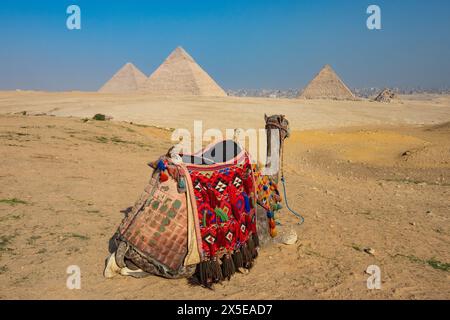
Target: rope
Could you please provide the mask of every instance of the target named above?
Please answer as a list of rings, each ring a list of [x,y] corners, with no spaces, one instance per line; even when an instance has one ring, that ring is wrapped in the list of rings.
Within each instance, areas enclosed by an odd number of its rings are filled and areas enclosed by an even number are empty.
[[[286,188],[286,184],[284,175],[284,171],[283,167],[284,163],[284,149],[282,145],[281,150],[281,181],[283,185],[283,189],[284,197],[287,209],[298,218],[301,220],[301,221],[296,224],[300,225],[304,223],[304,217],[292,209],[290,207],[288,203]]]
[[[305,218],[298,213],[292,209],[290,207],[288,203],[287,195],[286,190],[285,179],[283,175],[281,178],[281,180],[283,185],[284,197],[287,209],[293,214],[301,220],[301,221],[297,223],[299,225],[303,224]]]

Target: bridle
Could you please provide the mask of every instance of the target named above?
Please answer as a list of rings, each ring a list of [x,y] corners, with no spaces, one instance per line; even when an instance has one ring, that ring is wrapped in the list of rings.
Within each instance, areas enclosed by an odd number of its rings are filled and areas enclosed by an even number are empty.
[[[275,127],[279,129],[280,130],[285,132],[285,138],[289,136],[289,130],[287,127],[287,126],[281,124],[279,118],[275,119],[268,118],[266,122],[265,129],[267,130],[272,128],[270,127]],[[280,138],[281,140],[281,136],[280,134]]]

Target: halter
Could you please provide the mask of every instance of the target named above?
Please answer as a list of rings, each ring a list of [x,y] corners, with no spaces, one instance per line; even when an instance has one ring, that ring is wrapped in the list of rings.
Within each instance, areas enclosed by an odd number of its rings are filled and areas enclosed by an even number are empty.
[[[282,130],[286,133],[287,137],[289,134],[289,130],[284,126],[279,123],[280,122],[276,120],[272,120],[269,118],[266,123],[265,129],[271,129],[268,127],[273,126],[279,129],[280,130]],[[281,140],[281,136],[280,134],[280,138]]]

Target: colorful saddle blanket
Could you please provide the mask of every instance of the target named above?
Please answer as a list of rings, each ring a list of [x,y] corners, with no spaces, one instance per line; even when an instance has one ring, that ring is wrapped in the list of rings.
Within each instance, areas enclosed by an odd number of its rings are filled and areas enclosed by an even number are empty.
[[[240,267],[251,268],[253,261],[257,256],[257,249],[259,242],[257,231],[257,188],[255,182],[255,169],[252,165],[248,153],[233,141],[228,140],[210,146],[199,153],[191,155],[179,155],[177,160],[170,156],[164,156],[150,165],[155,169],[151,179],[132,211],[122,222],[118,229],[119,238],[148,261],[157,268],[159,275],[172,276],[186,273],[186,268],[196,265],[197,278],[203,285],[208,286],[231,276]],[[268,183],[266,187],[257,187],[262,198],[271,187]],[[261,198],[258,202],[265,203],[266,210],[271,210],[269,201]],[[259,183],[265,183],[259,175]]]
[[[252,235],[256,235],[256,220],[255,181],[249,157],[245,151],[241,151],[236,157],[224,163],[209,165],[186,164],[194,189],[194,193],[197,206],[202,242],[203,259],[209,259],[221,258],[225,255],[230,255],[247,244]]]

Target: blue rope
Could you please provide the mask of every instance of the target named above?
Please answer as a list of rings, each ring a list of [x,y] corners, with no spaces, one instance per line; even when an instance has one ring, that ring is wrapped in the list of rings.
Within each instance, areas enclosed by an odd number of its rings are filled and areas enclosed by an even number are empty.
[[[285,181],[284,175],[282,175],[281,180],[283,185],[284,197],[287,209],[297,217],[301,220],[298,224],[299,225],[303,224],[304,220],[303,216],[302,216],[290,208],[287,197]]]

